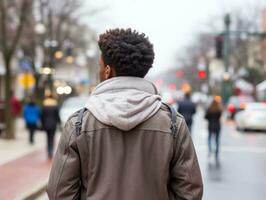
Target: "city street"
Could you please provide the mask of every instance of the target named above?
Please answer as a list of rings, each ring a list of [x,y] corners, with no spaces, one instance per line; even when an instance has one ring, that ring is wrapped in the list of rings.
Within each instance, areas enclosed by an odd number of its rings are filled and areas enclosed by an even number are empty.
[[[221,148],[220,167],[216,167],[214,160],[209,161],[207,153],[207,122],[203,119],[204,115],[203,110],[199,110],[195,118],[193,129],[193,138],[198,154],[198,156],[204,181],[204,200],[214,200],[235,199],[248,200],[252,199],[261,200],[265,199],[266,193],[265,189],[266,185],[265,176],[266,178],[266,133],[256,132],[247,132],[243,133],[236,131],[234,122],[223,119],[223,126],[221,136]]]
[[[93,174],[89,178],[91,182],[97,184],[102,191],[108,191],[108,199],[135,199],[155,199],[153,195],[169,197],[165,180],[172,180],[173,174],[182,186],[185,178],[194,180],[184,186],[184,192],[179,192],[179,199],[190,199],[193,193],[194,199],[213,200],[266,200],[266,0],[211,0],[193,1],[157,0],[133,1],[125,0],[107,1],[71,0],[58,1],[46,0],[24,0],[16,1],[0,0],[0,189],[0,200],[25,199],[48,200],[46,189],[50,174],[58,174],[59,176],[51,176],[50,183],[58,184],[62,178],[74,176],[71,170],[78,172],[71,165],[81,159],[81,166],[78,170],[82,180],[88,178],[83,172],[83,165]],[[196,151],[200,167],[195,163],[196,157],[190,140],[184,140],[184,145],[177,149],[179,158],[173,155],[173,144],[178,144],[185,137],[165,137],[168,129],[174,132],[173,121],[168,126],[165,115],[156,115],[160,110],[162,102],[172,105],[184,118],[187,123]],[[61,144],[66,142],[58,152],[64,154],[59,167],[54,167],[51,173],[54,155],[62,135]],[[64,126],[69,118],[78,110],[81,110],[74,127]],[[78,147],[79,157],[71,158],[72,147]],[[119,189],[109,192],[111,183],[113,188],[121,188],[121,184],[126,185],[132,186],[123,188],[124,196]],[[210,131],[213,135],[213,148],[208,148]],[[70,170],[65,170],[65,174],[59,174],[65,166],[70,166]],[[220,145],[215,155],[215,139]],[[105,168],[98,171],[93,168],[98,165]],[[79,137],[73,143],[73,132]],[[190,155],[189,162],[184,162],[186,155]],[[84,114],[82,108],[87,108],[88,114]],[[146,133],[130,134],[140,130]],[[161,132],[154,137],[154,131]],[[89,193],[83,190],[81,196]],[[203,187],[201,183],[200,170],[202,175]],[[106,193],[99,194],[96,190],[96,197]],[[84,131],[89,134],[80,136]],[[265,131],[250,131],[256,129]],[[146,184],[140,187],[139,183]]]

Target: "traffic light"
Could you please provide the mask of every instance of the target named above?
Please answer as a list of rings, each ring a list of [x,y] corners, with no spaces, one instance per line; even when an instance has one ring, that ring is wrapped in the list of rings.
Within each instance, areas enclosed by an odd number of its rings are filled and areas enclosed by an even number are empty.
[[[219,35],[215,37],[216,53],[216,58],[221,59],[223,59],[223,46],[224,38],[222,34]]]
[[[205,79],[206,77],[206,71],[204,70],[200,70],[199,69],[198,74],[199,79]]]

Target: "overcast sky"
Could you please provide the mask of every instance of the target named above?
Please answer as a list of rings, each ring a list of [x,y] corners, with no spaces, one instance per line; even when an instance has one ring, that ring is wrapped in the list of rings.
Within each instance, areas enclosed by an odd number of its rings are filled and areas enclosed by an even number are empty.
[[[104,12],[100,13],[92,19],[88,20],[89,25],[99,33],[107,29],[117,27],[130,27],[146,34],[154,45],[156,57],[152,73],[160,72],[168,68],[177,67],[176,56],[183,53],[184,47],[192,42],[196,33],[205,28],[208,21],[213,18],[217,23],[222,25],[222,13],[229,12],[237,8],[253,6],[258,2],[259,5],[266,5],[266,0],[98,0],[97,3],[100,6],[106,6],[108,7]],[[94,2],[96,1],[87,0],[88,1]]]

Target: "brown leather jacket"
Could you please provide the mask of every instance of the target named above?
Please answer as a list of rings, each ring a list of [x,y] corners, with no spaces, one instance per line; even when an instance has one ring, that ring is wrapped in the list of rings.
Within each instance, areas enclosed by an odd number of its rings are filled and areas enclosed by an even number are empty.
[[[203,192],[203,186],[201,174],[193,144],[185,122],[182,116],[177,113],[177,137],[174,139],[170,129],[170,112],[166,106],[162,106],[160,110],[152,117],[128,132],[122,131],[114,127],[108,126],[103,124],[94,117],[89,111],[85,112],[81,130],[81,134],[77,137],[75,133],[75,123],[77,120],[77,113],[72,116],[65,125],[65,130],[61,137],[56,155],[53,164],[47,189],[48,195],[51,200],[59,199],[70,200],[74,199],[91,200],[179,200],[201,200]]]

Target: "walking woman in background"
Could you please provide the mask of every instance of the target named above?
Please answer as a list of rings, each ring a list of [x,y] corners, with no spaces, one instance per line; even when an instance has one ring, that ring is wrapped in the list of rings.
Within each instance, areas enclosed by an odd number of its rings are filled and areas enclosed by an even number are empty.
[[[53,98],[53,96],[52,95],[48,95],[45,99],[43,103],[42,116],[42,128],[46,131],[47,135],[47,145],[48,159],[52,159],[53,155],[54,145],[54,138],[56,131],[57,125],[60,124],[59,110],[57,100]]]
[[[222,113],[223,109],[221,103],[221,99],[219,96],[215,96],[213,100],[206,112],[205,119],[207,119],[208,123],[208,129],[209,133],[208,137],[208,141],[209,157],[211,156],[212,150],[212,139],[214,136],[215,140],[215,157],[217,165],[219,162],[219,150],[220,134],[221,124],[220,120]]]

